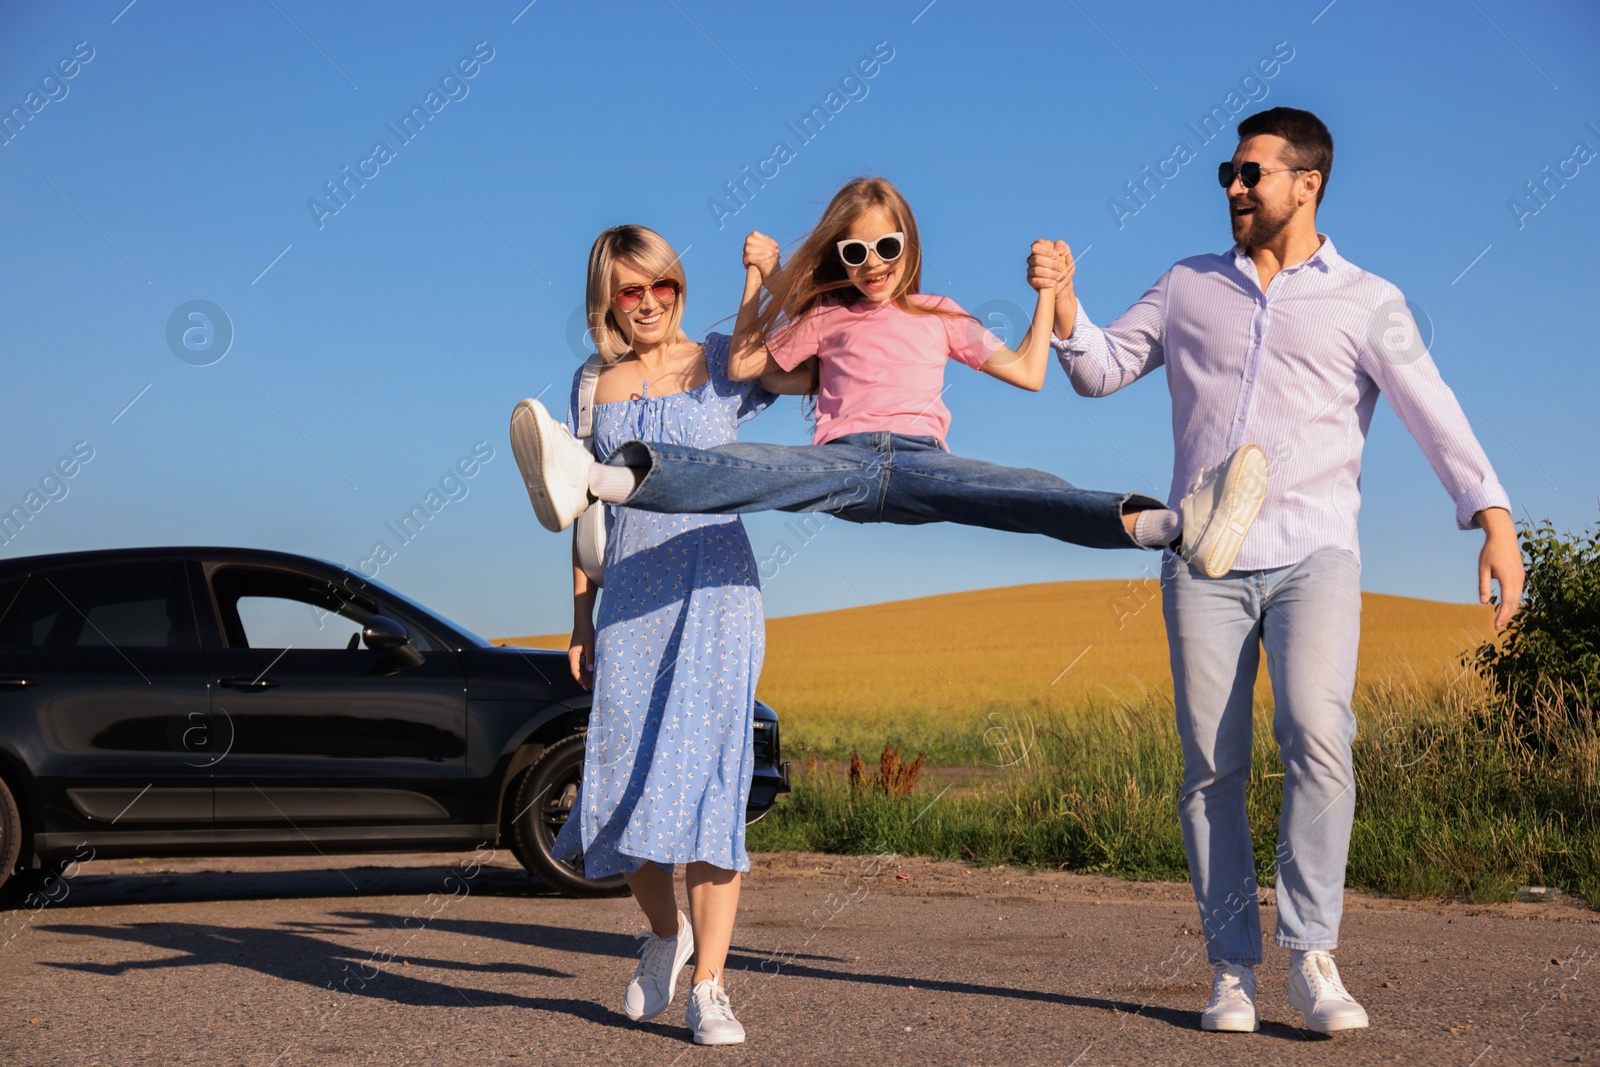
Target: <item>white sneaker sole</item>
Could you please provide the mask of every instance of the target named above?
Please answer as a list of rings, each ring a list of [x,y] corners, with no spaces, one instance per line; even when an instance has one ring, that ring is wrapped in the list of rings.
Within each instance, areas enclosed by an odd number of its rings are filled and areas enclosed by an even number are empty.
[[[532,506],[541,525],[553,532],[559,532],[565,528],[547,489],[548,475],[545,466],[546,451],[541,416],[548,418],[535,400],[524,399],[516,405],[511,421],[510,432],[512,451],[524,481]]]
[[[1369,1028],[1369,1020],[1364,1008],[1358,1008],[1360,1015],[1351,1015],[1320,1026],[1314,1022],[1311,1012],[1301,1003],[1299,998],[1291,993],[1289,998],[1290,1007],[1301,1013],[1305,1020],[1305,1029],[1320,1033],[1335,1033],[1349,1030]]]
[[[635,1015],[628,1009],[625,996],[623,1012],[631,1021],[646,1022],[658,1017],[670,1007],[675,996],[676,983],[681,970],[692,955],[694,946],[692,929],[689,925],[685,918],[677,950],[665,1000],[654,1012]]]
[[[741,1044],[745,1041],[744,1035],[732,1036],[704,1036],[696,1031],[693,1035],[694,1043],[707,1046]]]
[[[1212,517],[1213,524],[1221,520],[1224,524],[1201,564],[1203,572],[1210,578],[1221,578],[1231,570],[1244,541],[1259,513],[1266,497],[1268,478],[1268,467],[1265,452],[1257,445],[1249,444],[1241,447],[1225,481],[1218,515]]]
[[[1259,1016],[1247,1024],[1244,1020],[1222,1019],[1213,1019],[1207,1018],[1202,1014],[1200,1027],[1203,1031],[1214,1032],[1256,1032],[1260,1029]]]
[[[1335,1033],[1350,1030],[1369,1028],[1369,1020],[1365,1015],[1337,1020],[1327,1024],[1321,1025],[1314,1023],[1310,1015],[1302,1009],[1298,1009],[1305,1018],[1305,1029],[1320,1033]]]

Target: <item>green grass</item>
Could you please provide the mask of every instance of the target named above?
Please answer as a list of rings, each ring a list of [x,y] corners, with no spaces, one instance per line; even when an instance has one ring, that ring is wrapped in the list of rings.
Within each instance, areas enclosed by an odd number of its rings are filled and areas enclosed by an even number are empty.
[[[872,790],[852,790],[842,774],[799,772],[792,795],[750,832],[749,847],[869,854],[887,851],[977,862],[1110,873],[1137,879],[1187,880],[1187,864],[1175,808],[1183,768],[1170,703],[1080,709],[1070,713],[1019,712],[965,737],[934,736],[937,746],[970,766],[1004,762],[943,795],[929,776],[903,800]],[[1516,725],[1487,710],[1479,692],[1463,687],[1424,695],[1397,689],[1367,691],[1358,703],[1361,730],[1354,746],[1358,800],[1347,875],[1348,886],[1406,897],[1455,897],[1478,901],[1507,901],[1521,884],[1554,885],[1600,906],[1600,732],[1592,709],[1543,709],[1531,724]],[[1248,801],[1259,883],[1271,884],[1283,771],[1266,717],[1259,715]],[[896,731],[907,759],[926,747],[910,728]]]

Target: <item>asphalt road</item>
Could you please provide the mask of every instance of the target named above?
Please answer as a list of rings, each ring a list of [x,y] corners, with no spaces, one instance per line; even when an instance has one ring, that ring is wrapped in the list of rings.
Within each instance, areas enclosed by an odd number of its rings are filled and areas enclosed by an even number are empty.
[[[1187,1064],[1600,1064],[1600,914],[1567,903],[1479,906],[1392,901],[1350,894],[1339,961],[1348,984],[1370,1009],[1372,1030],[1329,1038],[1301,1031],[1285,997],[1287,953],[1272,948],[1260,972],[1264,1026],[1257,1035],[1205,1034],[1195,1028],[1210,982],[1188,887],[923,861],[780,854],[759,856],[747,882],[727,985],[750,1038],[743,1047],[694,1047],[682,1023],[687,988],[656,1023],[633,1025],[617,1009],[643,926],[631,899],[571,900],[549,895],[502,856],[475,868],[471,854],[291,860],[91,861],[72,877],[59,903],[0,915],[0,1064],[612,1064]]]

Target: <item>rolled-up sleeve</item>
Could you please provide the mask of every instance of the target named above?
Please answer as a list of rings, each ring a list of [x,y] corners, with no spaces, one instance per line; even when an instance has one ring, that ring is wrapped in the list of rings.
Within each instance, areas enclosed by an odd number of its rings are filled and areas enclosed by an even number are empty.
[[[1101,328],[1091,322],[1080,300],[1071,337],[1064,339],[1052,335],[1051,345],[1078,395],[1093,397],[1109,395],[1164,365],[1163,339],[1167,289],[1171,276],[1169,270],[1134,305],[1107,327]]]
[[[1360,354],[1362,365],[1420,447],[1441,483],[1454,500],[1458,527],[1466,531],[1477,526],[1474,515],[1488,507],[1511,508],[1509,497],[1472,429],[1453,391],[1443,380],[1421,337],[1398,289],[1391,290],[1383,306],[1393,323],[1375,339],[1369,336]]]

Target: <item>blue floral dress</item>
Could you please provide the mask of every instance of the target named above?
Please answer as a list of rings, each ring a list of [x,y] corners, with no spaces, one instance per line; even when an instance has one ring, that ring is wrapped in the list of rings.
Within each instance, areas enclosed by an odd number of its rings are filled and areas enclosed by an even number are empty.
[[[604,588],[599,601],[593,695],[582,782],[573,810],[551,850],[560,859],[582,857],[589,878],[639,870],[647,860],[666,865],[700,860],[728,870],[748,871],[743,820],[751,783],[753,702],[764,651],[764,620],[756,562],[742,522],[737,515],[658,514],[613,506],[608,520]],[[593,446],[601,461],[630,439],[709,448],[737,440],[737,427],[776,399],[758,384],[727,377],[728,336],[711,333],[703,344],[709,379],[696,389],[665,396],[634,399],[593,405]],[[575,422],[578,380],[575,375],[569,411],[569,429]]]

